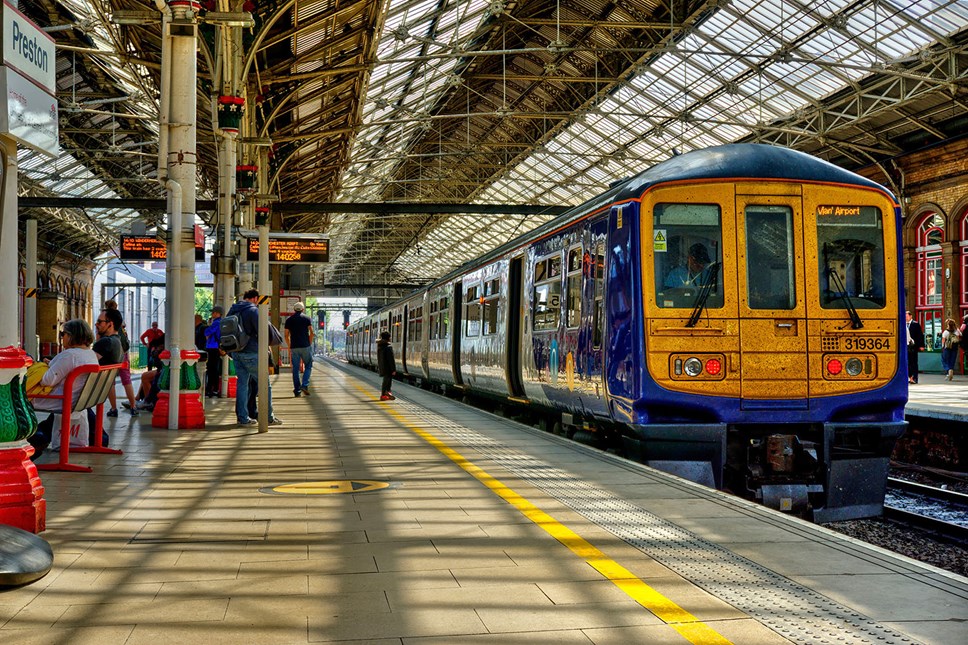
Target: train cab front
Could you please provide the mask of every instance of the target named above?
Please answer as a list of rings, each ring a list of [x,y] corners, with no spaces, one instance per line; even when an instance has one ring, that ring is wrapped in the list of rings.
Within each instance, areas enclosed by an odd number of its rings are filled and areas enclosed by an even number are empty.
[[[647,463],[757,499],[770,506],[825,521],[877,515],[881,513],[889,458],[895,440],[904,432],[903,409],[907,393],[900,314],[900,278],[895,204],[885,192],[851,186],[771,181],[746,181],[665,187],[646,194],[641,205],[643,333],[644,370],[628,447]]]

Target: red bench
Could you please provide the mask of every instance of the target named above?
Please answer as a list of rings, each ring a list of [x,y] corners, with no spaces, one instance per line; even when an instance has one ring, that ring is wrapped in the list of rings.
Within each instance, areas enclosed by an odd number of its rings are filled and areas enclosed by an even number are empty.
[[[61,416],[59,459],[57,463],[36,465],[38,470],[49,470],[79,472],[92,472],[92,468],[69,463],[69,452],[88,452],[110,454],[123,454],[121,450],[111,449],[103,446],[103,407],[109,391],[115,387],[115,380],[121,364],[112,365],[82,365],[68,374],[64,382],[63,395],[45,394],[27,395],[32,399],[54,399],[62,401]],[[70,430],[72,413],[88,409],[96,406],[95,445],[85,447],[70,447]],[[88,375],[76,402],[72,403],[75,380],[84,375]]]

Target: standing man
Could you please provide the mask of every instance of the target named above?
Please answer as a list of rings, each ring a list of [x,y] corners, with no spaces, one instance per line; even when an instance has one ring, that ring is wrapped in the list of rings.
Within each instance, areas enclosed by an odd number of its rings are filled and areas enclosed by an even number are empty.
[[[123,319],[119,311],[111,309],[101,310],[95,324],[96,334],[98,338],[93,345],[92,349],[97,356],[99,365],[112,365],[122,363],[123,349],[117,330],[121,326]],[[96,418],[94,408],[89,408],[87,412],[89,427],[91,434],[90,443],[93,443]],[[115,406],[105,414],[109,417],[118,417],[118,411]]]
[[[299,397],[303,394],[309,394],[309,384],[313,361],[313,351],[314,331],[311,319],[304,314],[305,307],[303,303],[298,302],[293,305],[294,314],[288,318],[285,324],[285,341],[290,350],[291,363],[295,397]],[[300,381],[300,364],[305,364],[305,371]]]
[[[214,305],[212,311],[212,319],[205,332],[207,359],[207,375],[206,395],[210,397],[217,397],[219,393],[222,367],[222,355],[219,349],[221,319],[223,312],[222,306]]]
[[[257,289],[246,290],[241,301],[234,304],[228,312],[229,316],[238,316],[242,329],[248,336],[248,341],[244,348],[232,353],[237,375],[236,402],[237,421],[239,425],[254,425],[259,422],[254,418],[254,410],[250,410],[248,405],[250,388],[258,388],[258,350],[259,314],[257,305],[260,296]],[[267,402],[259,402],[268,406],[269,425],[279,425],[283,422],[273,415],[271,389],[271,383],[269,383]],[[267,329],[261,333],[269,333]]]
[[[377,344],[378,374],[382,376],[381,393],[380,401],[395,400],[395,396],[391,393],[392,380],[395,373],[395,362],[393,350],[390,340],[391,336],[387,330],[380,333],[380,339]]]
[[[151,370],[152,366],[155,365],[155,360],[152,353],[152,346],[155,341],[163,335],[163,331],[159,329],[157,321],[153,321],[149,329],[144,331],[140,338],[140,342],[148,347],[148,356],[146,368],[147,370]],[[160,370],[160,364],[158,366]]]
[[[131,416],[137,416],[139,412],[137,408],[131,379],[129,354],[130,346],[122,316],[118,310],[117,302],[113,300],[107,300],[104,304],[105,311],[117,311],[117,318],[112,314],[106,316],[112,324],[120,342],[122,351],[122,366],[119,371],[119,376],[128,400],[127,404],[121,404],[129,410]],[[108,393],[109,402],[111,407],[106,416],[117,417],[117,397],[114,387]]]
[[[907,349],[908,361],[909,383],[915,384],[918,383],[919,367],[919,351],[924,351],[925,347],[925,338],[921,327],[918,322],[914,320],[910,311],[906,311],[907,329]]]

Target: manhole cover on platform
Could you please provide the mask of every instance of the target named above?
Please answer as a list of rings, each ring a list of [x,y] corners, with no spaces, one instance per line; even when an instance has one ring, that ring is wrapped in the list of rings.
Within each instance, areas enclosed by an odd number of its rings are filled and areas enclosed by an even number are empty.
[[[316,495],[370,492],[387,488],[391,485],[387,482],[367,480],[331,480],[325,481],[290,483],[260,489],[260,492],[268,494],[295,495]]]

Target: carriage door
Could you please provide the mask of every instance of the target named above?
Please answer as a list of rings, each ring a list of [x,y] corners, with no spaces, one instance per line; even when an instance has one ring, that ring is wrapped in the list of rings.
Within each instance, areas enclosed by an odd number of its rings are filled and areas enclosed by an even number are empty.
[[[738,186],[736,205],[738,241],[738,258],[745,258],[745,267],[739,266],[739,279],[741,392],[743,409],[794,408],[806,409],[807,405],[807,330],[806,326],[803,265],[802,202],[799,194],[782,196],[741,194]]]

